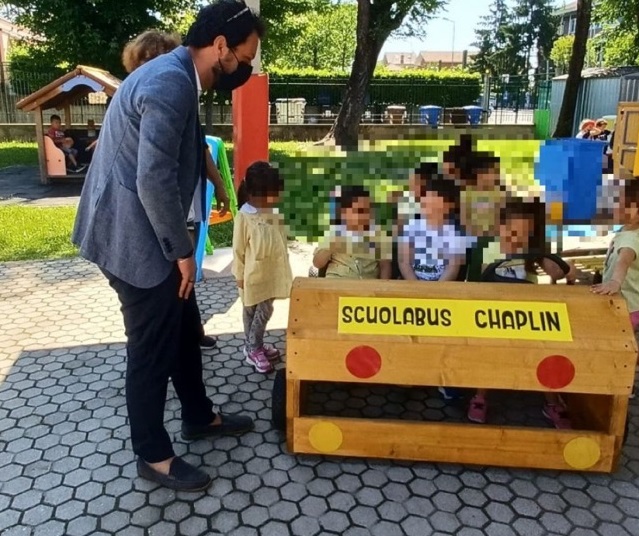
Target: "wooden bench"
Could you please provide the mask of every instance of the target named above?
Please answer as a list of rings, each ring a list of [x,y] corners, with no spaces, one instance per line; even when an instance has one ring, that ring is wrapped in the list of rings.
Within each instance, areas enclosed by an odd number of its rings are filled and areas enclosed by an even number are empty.
[[[297,278],[293,285],[287,335],[286,399],[287,448],[294,453],[302,453],[518,467],[613,472],[620,456],[637,358],[637,348],[625,303],[621,298],[609,298],[593,295],[585,287],[456,283],[417,283],[405,281],[341,281],[333,279]],[[306,413],[305,392],[309,382],[334,382],[415,386],[436,386],[561,393],[571,413],[574,430],[526,427],[334,417]]]

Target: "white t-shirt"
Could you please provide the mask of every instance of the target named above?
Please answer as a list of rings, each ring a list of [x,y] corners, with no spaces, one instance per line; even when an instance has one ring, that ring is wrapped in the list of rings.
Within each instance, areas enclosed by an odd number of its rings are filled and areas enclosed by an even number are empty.
[[[440,228],[432,227],[428,225],[425,219],[419,218],[414,218],[405,226],[402,236],[402,242],[412,244],[414,249],[414,266],[415,274],[419,279],[429,281],[438,281],[442,276],[450,260],[456,258],[465,258],[467,249],[473,246],[476,239],[472,237],[463,236],[460,230],[453,225],[447,224]]]

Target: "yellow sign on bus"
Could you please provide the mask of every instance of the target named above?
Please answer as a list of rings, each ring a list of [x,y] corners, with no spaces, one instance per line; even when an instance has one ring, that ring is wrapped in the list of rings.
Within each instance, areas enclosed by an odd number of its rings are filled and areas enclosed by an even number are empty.
[[[338,332],[342,334],[433,337],[482,338],[571,342],[573,338],[566,304],[553,302],[528,302],[465,300],[339,297]]]

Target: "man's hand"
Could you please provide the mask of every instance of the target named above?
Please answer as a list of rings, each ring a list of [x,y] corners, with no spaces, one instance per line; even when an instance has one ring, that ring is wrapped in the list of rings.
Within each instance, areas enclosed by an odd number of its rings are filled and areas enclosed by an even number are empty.
[[[218,189],[216,188],[215,194],[217,205],[217,209],[219,213],[220,217],[225,216],[230,209],[230,201],[229,197],[224,188]]]
[[[187,300],[194,288],[196,272],[196,264],[193,254],[192,256],[184,259],[178,259],[177,264],[181,275],[181,279],[179,291],[179,297],[182,299]]]

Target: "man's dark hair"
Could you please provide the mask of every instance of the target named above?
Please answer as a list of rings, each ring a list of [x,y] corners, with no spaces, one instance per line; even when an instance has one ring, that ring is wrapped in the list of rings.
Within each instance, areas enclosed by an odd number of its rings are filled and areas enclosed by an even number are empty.
[[[244,1],[232,0],[218,0],[201,9],[195,21],[191,26],[184,41],[184,45],[196,48],[203,48],[212,44],[217,37],[224,36],[230,49],[245,42],[251,34],[256,32],[261,39],[265,32],[264,22],[259,16],[247,7]]]
[[[61,121],[61,117],[59,115],[55,114],[54,114],[52,115],[51,116],[50,121],[52,121],[56,120]]]

